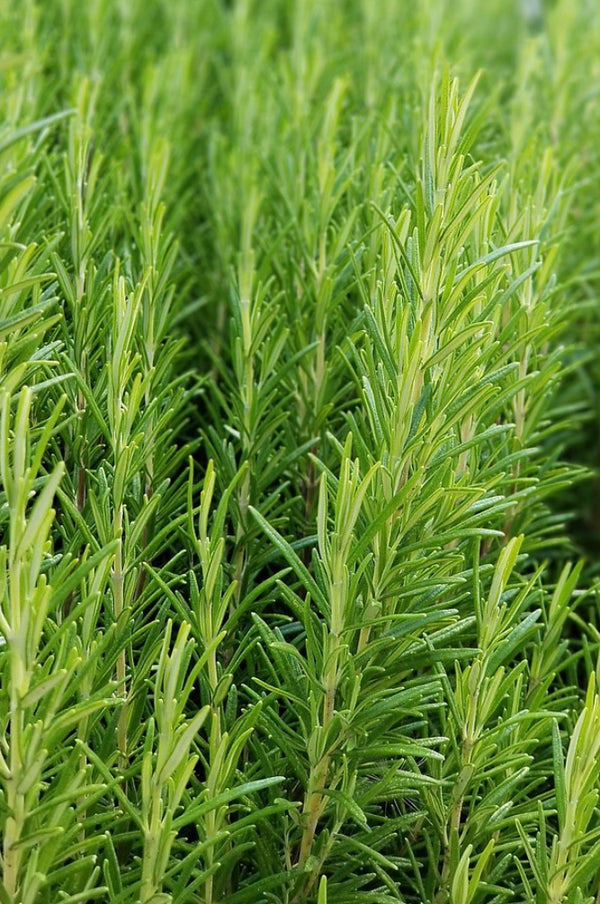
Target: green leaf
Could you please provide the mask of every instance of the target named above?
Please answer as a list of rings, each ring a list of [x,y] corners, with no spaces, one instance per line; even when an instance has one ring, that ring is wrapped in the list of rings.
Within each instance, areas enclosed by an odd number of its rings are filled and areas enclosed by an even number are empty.
[[[271,541],[279,550],[317,604],[322,614],[327,614],[329,607],[328,603],[323,593],[291,546],[263,517],[253,506],[249,506],[249,510],[263,531]]]

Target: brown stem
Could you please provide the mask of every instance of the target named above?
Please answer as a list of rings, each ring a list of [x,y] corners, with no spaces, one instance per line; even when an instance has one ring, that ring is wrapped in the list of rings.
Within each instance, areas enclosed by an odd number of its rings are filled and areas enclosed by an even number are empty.
[[[305,519],[308,523],[311,517],[313,508],[316,485],[316,468],[313,460],[309,459],[305,481],[306,490],[305,493]],[[317,447],[315,446],[312,451],[316,453]]]
[[[454,833],[458,833],[461,824],[464,801],[464,796],[472,774],[472,768],[469,763],[474,744],[471,739],[467,738],[463,741],[462,756],[462,769],[454,789],[453,795],[454,799],[450,814],[449,829],[444,840],[444,856],[440,881],[440,887],[434,900],[434,904],[445,904],[449,896],[451,841]]]
[[[315,492],[317,483],[316,476],[316,469],[313,460],[309,459],[304,483],[305,501],[305,508],[304,515],[307,526],[311,518],[314,505]],[[302,552],[302,559],[305,566],[309,565],[311,552],[309,547],[305,547]],[[318,447],[314,446],[312,451],[316,453]]]
[[[147,573],[145,563],[141,562],[140,570],[134,591],[133,598],[134,603],[138,601],[142,594],[147,580]],[[148,544],[149,538],[154,526],[154,517],[145,527],[142,534],[142,552],[144,552]],[[153,494],[152,484],[147,483],[146,488],[146,504],[148,504]]]
[[[304,802],[303,815],[304,827],[301,842],[298,864],[300,868],[305,867],[311,855],[318,824],[323,812],[325,802],[323,793],[327,779],[331,757],[330,751],[326,751],[317,763],[312,767]],[[338,682],[338,672],[334,654],[332,658],[332,670],[326,679],[326,691],[323,707],[323,727],[325,730],[331,722],[335,709],[335,700]],[[297,904],[306,899],[317,877],[318,871],[312,870],[309,876],[305,878],[290,904]],[[333,634],[334,650],[337,648],[338,642],[337,636]]]
[[[111,578],[115,621],[119,623],[124,607],[124,585],[123,558],[123,513],[122,506],[118,507],[115,519],[115,533],[118,540]],[[124,648],[119,651],[116,663],[116,676],[119,692],[123,697],[123,704],[119,716],[117,731],[117,742],[120,755],[120,766],[124,769],[127,765],[127,718],[126,653]]]

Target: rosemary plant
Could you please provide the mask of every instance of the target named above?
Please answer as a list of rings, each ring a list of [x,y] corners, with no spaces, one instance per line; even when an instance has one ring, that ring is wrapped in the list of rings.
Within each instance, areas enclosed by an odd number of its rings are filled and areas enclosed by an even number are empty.
[[[0,904],[369,904],[600,904],[600,591],[598,584],[598,221],[600,14],[593,0],[412,2],[355,0],[96,0],[0,4]]]

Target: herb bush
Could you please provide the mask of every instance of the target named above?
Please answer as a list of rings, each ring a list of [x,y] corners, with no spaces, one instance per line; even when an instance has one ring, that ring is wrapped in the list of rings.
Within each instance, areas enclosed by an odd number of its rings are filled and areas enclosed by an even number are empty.
[[[520,902],[590,904],[600,901],[600,611],[596,589],[598,533],[594,459],[598,446],[598,283],[600,11],[592,0],[547,3],[284,0],[17,0],[0,8],[0,904],[160,904],[274,902],[308,904]]]

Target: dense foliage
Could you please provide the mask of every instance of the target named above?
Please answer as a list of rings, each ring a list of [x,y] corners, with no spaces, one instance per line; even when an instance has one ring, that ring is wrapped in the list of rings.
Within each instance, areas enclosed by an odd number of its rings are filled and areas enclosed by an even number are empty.
[[[598,269],[600,196],[600,10],[594,1],[409,0],[17,0],[0,8],[0,903],[225,904],[479,904],[597,904],[600,900],[600,599],[595,586],[600,529],[595,462],[599,444]]]

